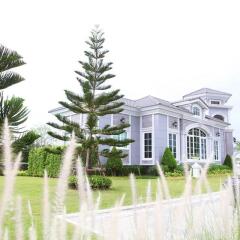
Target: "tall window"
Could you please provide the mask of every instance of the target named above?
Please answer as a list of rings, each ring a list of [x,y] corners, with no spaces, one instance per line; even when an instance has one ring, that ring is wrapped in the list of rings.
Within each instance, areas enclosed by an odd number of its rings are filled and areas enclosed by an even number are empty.
[[[176,158],[177,156],[177,150],[176,137],[177,139],[176,134],[174,134],[170,133],[169,136],[169,148],[170,148],[172,152],[174,157]]]
[[[219,160],[219,141],[215,140],[214,141],[214,160],[217,161]]]
[[[197,159],[204,160],[207,158],[206,143],[206,134],[201,130],[197,128],[193,128],[195,129],[191,129],[188,133],[187,140],[187,153],[188,159]]]
[[[152,157],[152,133],[144,133],[144,158],[147,159],[151,159]]]
[[[193,110],[193,114],[196,116],[201,116],[201,110],[198,106],[194,106],[192,110]]]

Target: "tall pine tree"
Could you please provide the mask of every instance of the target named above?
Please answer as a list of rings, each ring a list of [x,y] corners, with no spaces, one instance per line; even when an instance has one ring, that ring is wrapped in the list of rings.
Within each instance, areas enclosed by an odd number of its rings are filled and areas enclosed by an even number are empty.
[[[64,107],[74,113],[79,114],[85,114],[87,117],[86,123],[84,128],[81,128],[78,124],[59,114],[54,115],[62,124],[52,123],[47,123],[51,126],[59,130],[62,130],[64,134],[54,132],[50,131],[49,134],[53,137],[65,141],[69,140],[69,135],[74,131],[78,142],[81,147],[82,157],[87,169],[92,167],[93,163],[92,158],[92,154],[98,152],[98,155],[109,156],[109,147],[113,146],[118,147],[124,147],[134,141],[130,139],[118,140],[115,136],[124,133],[130,125],[126,123],[120,123],[119,125],[113,126],[107,125],[102,128],[98,127],[98,121],[100,117],[111,114],[117,114],[122,112],[124,103],[120,100],[124,97],[119,92],[121,90],[111,90],[111,85],[107,84],[106,81],[116,76],[108,72],[112,69],[112,62],[104,62],[104,58],[108,51],[103,49],[103,45],[105,41],[103,32],[97,28],[95,28],[86,42],[90,49],[84,52],[87,59],[87,62],[79,61],[83,71],[75,71],[78,76],[77,79],[80,85],[82,92],[82,94],[75,93],[71,91],[65,90],[65,94],[69,102],[58,102]],[[100,144],[104,146],[100,152],[99,148]]]

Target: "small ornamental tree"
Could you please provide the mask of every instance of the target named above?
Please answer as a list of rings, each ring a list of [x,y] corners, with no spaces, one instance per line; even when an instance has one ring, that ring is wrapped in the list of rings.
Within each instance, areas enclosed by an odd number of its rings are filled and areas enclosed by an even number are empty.
[[[232,160],[231,156],[227,154],[223,164],[231,168],[232,170]]]
[[[106,125],[100,127],[98,123],[99,118],[108,115],[121,113],[123,110],[122,106],[125,104],[121,101],[123,95],[119,94],[120,90],[111,90],[111,86],[106,81],[115,77],[116,76],[108,72],[112,69],[112,62],[104,62],[105,56],[109,51],[102,48],[105,41],[102,31],[97,28],[92,31],[88,41],[86,42],[90,49],[84,52],[87,59],[87,61],[78,61],[83,69],[80,71],[76,71],[77,77],[81,90],[76,93],[68,90],[65,90],[66,97],[69,102],[59,102],[63,107],[76,114],[84,114],[88,117],[85,125],[82,129],[78,123],[72,121],[68,118],[59,114],[54,115],[62,124],[52,123],[47,123],[52,127],[58,130],[58,132],[48,131],[51,136],[60,140],[67,141],[69,140],[69,136],[73,131],[75,134],[77,143],[80,145],[81,156],[84,163],[85,163],[86,169],[90,168],[94,165],[92,159],[91,154],[96,152],[100,155],[105,156],[108,152],[109,147],[123,147],[133,142],[131,139],[126,139],[120,140],[112,136],[123,134],[130,125],[126,123],[121,123],[115,126]],[[102,145],[100,152],[99,150],[99,145]]]
[[[119,150],[115,147],[114,146],[109,154],[107,154],[108,157],[106,165],[106,171],[108,175],[118,176],[122,174],[123,165],[122,160],[123,157],[124,159],[127,155],[128,154],[124,154],[122,150]]]
[[[167,171],[173,172],[177,167],[177,163],[175,158],[174,157],[170,148],[166,148],[161,161],[161,165],[162,165],[164,170]]]

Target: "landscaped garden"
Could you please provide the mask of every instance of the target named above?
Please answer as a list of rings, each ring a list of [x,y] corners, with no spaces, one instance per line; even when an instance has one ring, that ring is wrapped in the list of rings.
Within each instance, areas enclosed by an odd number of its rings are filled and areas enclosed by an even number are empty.
[[[135,205],[147,202],[155,201],[156,212],[163,222],[167,219],[161,215],[158,204],[162,204],[162,200],[179,197],[184,193],[184,200],[188,200],[196,193],[218,191],[223,194],[232,191],[230,185],[220,192],[220,190],[228,175],[232,175],[232,158],[227,154],[224,165],[207,163],[217,162],[204,156],[205,164],[197,164],[199,168],[198,180],[191,177],[193,167],[181,164],[186,160],[181,158],[181,163],[177,162],[173,148],[166,146],[165,150],[159,159],[155,159],[152,152],[152,133],[146,133],[145,157],[154,161],[148,166],[142,165],[140,161],[134,165],[122,165],[128,154],[123,150],[136,140],[128,138],[127,131],[131,124],[124,118],[117,119],[116,124],[100,123],[100,119],[105,116],[122,115],[124,102],[122,100],[123,96],[118,89],[114,90],[105,82],[116,76],[108,72],[112,69],[112,62],[103,62],[108,51],[103,49],[104,38],[101,30],[95,28],[91,33],[87,43],[89,48],[85,53],[86,61],[79,61],[81,68],[77,73],[81,91],[75,93],[65,89],[66,102],[60,101],[61,106],[78,116],[87,116],[84,125],[74,120],[72,116],[67,116],[55,113],[58,123],[52,122],[47,123],[51,128],[44,134],[37,131],[26,131],[22,133],[23,124],[27,119],[29,111],[24,105],[24,99],[15,97],[3,99],[3,89],[24,80],[21,76],[9,70],[24,64],[21,56],[3,47],[0,47],[0,75],[2,79],[0,108],[2,113],[0,117],[0,129],[2,130],[0,147],[1,165],[1,174],[6,176],[0,178],[0,239],[12,239],[16,237],[21,240],[28,236],[30,240],[41,239],[66,239],[67,235],[65,231],[66,221],[65,214],[80,212],[84,217],[97,216],[96,205],[100,209],[114,207],[116,202],[120,200],[119,206],[126,205]],[[69,234],[76,233],[75,239],[83,239],[82,234],[88,239],[89,232],[84,232],[83,227],[90,228],[94,225],[88,226],[82,221],[82,227],[69,230]],[[59,146],[41,140],[45,136],[63,141]],[[188,225],[189,210],[181,216]],[[232,199],[226,199],[225,206],[233,206]],[[138,232],[139,222],[135,221],[132,228]],[[201,160],[198,151],[194,155],[194,160]],[[115,239],[116,231],[110,238],[104,235],[104,239]],[[145,239],[150,239],[147,230]],[[100,198],[99,206],[94,204]],[[112,234],[110,228],[106,234]],[[142,221],[147,219],[137,216]],[[114,214],[116,222],[119,218]],[[155,231],[160,228],[156,224]],[[191,233],[191,227],[186,229]],[[217,156],[214,160],[219,160]],[[209,183],[207,184],[207,174]],[[183,205],[182,210],[186,210]],[[139,239],[134,235],[134,239]],[[194,234],[198,234],[197,230]]]
[[[33,215],[33,221],[37,229],[38,237],[42,232],[42,212],[43,190],[43,178],[35,177],[27,177],[19,176],[16,180],[16,195],[21,195],[23,203],[23,208],[24,226],[26,231],[30,227],[31,223],[31,219],[29,215],[28,205],[28,201],[30,201]],[[113,207],[116,201],[121,198],[123,194],[126,194],[125,198],[124,205],[130,205],[132,202],[131,189],[129,179],[128,177],[111,177],[112,183],[111,189],[104,191],[93,191],[95,200],[100,192],[101,196],[101,208],[108,208]],[[140,177],[136,179],[138,197],[142,197],[143,203],[145,200],[148,182],[151,181],[152,185],[152,198],[154,199],[156,195],[156,177],[148,177],[140,178]],[[171,195],[173,197],[178,197],[182,194],[184,187],[185,183],[185,179],[181,177],[173,178],[167,178]],[[68,213],[73,212],[79,211],[79,202],[78,191],[69,189],[67,193],[66,206]],[[209,182],[211,187],[213,191],[218,191],[220,186],[224,181],[228,175],[217,175],[209,177]],[[50,193],[54,194],[57,181],[56,177],[49,179],[49,185]],[[8,222],[8,226],[13,235],[13,223],[14,219],[9,217]],[[0,177],[0,193],[2,193],[3,185],[3,177]],[[8,214],[11,216],[11,213]]]

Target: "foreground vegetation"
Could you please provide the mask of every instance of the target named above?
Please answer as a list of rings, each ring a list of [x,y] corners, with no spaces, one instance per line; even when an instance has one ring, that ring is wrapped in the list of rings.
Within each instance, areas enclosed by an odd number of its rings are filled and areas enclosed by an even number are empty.
[[[23,214],[25,231],[29,228],[31,224],[31,220],[29,215],[28,206],[28,201],[30,201],[32,209],[33,216],[33,220],[37,229],[39,239],[41,239],[42,225],[42,209],[43,187],[44,182],[43,178],[33,177],[16,177],[16,190],[15,195],[21,195],[23,204]],[[131,189],[129,179],[128,177],[111,177],[112,182],[112,186],[110,190],[104,191],[100,191],[101,197],[101,208],[108,208],[113,207],[116,201],[126,192],[126,195],[124,205],[128,205],[132,203],[131,196]],[[152,186],[152,198],[155,199],[156,190],[156,186],[157,178],[137,178],[136,182],[138,195],[142,197],[142,201],[145,201],[147,186],[150,179]],[[182,194],[184,187],[185,183],[185,179],[183,177],[173,178],[166,178],[169,185],[170,192],[172,197],[178,197]],[[77,212],[79,209],[79,202],[78,191],[69,189],[67,192],[67,196],[66,203],[67,212]],[[218,191],[221,183],[226,179],[227,175],[219,175],[215,176],[209,177],[209,182],[211,187],[213,191]],[[56,178],[54,179],[49,179],[49,191],[53,199],[56,188],[57,180]],[[13,219],[9,218],[7,222],[10,231],[13,235],[14,230],[12,226],[13,224]],[[0,177],[0,193],[2,193],[3,186],[4,182],[4,177]],[[95,199],[98,197],[99,191],[94,191],[93,194]],[[11,211],[8,215],[11,216]]]

